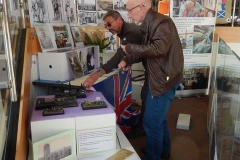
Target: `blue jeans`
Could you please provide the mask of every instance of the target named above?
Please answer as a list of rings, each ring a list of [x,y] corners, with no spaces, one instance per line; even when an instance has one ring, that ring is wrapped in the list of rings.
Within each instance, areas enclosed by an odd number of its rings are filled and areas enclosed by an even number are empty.
[[[174,87],[163,94],[159,96],[152,98],[151,93],[149,87],[148,88],[148,92],[147,96],[146,105],[143,121],[143,127],[146,133],[146,153],[143,158],[145,160],[160,160],[161,155],[166,155],[170,153],[171,147],[170,137],[168,129],[168,125],[166,120],[166,116],[171,103],[175,96],[175,92],[178,87],[179,83],[177,83]]]

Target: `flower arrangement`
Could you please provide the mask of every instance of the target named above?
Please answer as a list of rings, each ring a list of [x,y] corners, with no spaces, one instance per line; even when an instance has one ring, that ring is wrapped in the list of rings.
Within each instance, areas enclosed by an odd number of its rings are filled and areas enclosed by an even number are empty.
[[[110,44],[111,46],[111,41],[110,41],[106,38],[104,38],[104,31],[97,30],[93,31],[91,31],[83,30],[84,34],[85,32],[85,37],[84,44],[87,45],[98,45],[99,47],[99,52],[102,53],[103,53],[103,50],[109,46]]]

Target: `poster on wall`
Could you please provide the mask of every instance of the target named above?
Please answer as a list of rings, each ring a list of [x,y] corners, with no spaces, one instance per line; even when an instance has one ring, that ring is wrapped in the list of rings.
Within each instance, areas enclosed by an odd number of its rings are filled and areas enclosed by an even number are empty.
[[[64,20],[62,21],[69,23],[77,23],[76,7],[76,5],[75,1],[71,0],[62,0],[63,2],[63,10]]]
[[[96,0],[97,8],[96,6],[97,11],[106,11],[114,9],[113,8],[113,0]]]
[[[47,2],[44,0],[32,0],[28,2],[29,11],[30,19],[30,23],[31,27],[34,27],[34,23],[49,23],[48,10],[47,6]]]
[[[92,12],[88,11],[90,12],[84,11],[78,11],[79,23],[78,21],[79,25],[85,25],[83,26],[87,25],[92,26],[97,26],[97,12]]]
[[[213,35],[216,19],[216,0],[209,0],[211,1],[203,0],[192,0],[188,1],[182,0],[172,0],[170,4],[170,14],[177,28],[183,51],[184,57],[184,71],[183,80],[179,88],[181,90],[208,89],[209,77],[211,66],[212,51]]]
[[[99,11],[98,13],[97,11],[97,16],[98,26],[104,26],[104,23],[103,18],[107,12],[105,11]]]
[[[96,1],[94,0],[89,0],[85,1],[81,0],[78,0],[78,11],[82,10],[91,11],[96,11]]]
[[[126,11],[126,0],[113,0],[113,4],[114,10],[121,11]]]
[[[64,22],[63,9],[63,5],[61,0],[47,0],[47,4],[48,8],[49,19],[51,23],[62,22]]]

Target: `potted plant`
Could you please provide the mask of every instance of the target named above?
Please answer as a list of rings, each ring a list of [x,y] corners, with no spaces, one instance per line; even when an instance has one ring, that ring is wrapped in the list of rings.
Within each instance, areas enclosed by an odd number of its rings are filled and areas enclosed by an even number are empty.
[[[103,57],[104,49],[108,47],[110,44],[111,46],[111,41],[108,40],[110,39],[105,38],[104,35],[104,31],[101,31],[97,29],[98,30],[92,31],[88,31],[84,29],[83,30],[84,34],[85,32],[85,36],[84,41],[83,39],[85,45],[97,45],[99,46],[100,60],[100,66],[102,66],[103,62]]]

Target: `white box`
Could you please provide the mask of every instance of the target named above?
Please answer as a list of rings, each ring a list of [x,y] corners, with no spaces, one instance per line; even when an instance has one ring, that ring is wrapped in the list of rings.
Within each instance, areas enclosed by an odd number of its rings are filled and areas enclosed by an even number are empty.
[[[178,120],[177,123],[177,129],[180,129],[189,130],[190,124],[190,116],[191,118],[190,114],[179,114]]]
[[[68,130],[73,129],[75,130],[75,115],[76,109],[77,107],[66,108],[66,110],[64,107],[65,114],[61,115],[47,116],[42,116],[43,110],[35,110],[35,106],[34,105],[31,119],[31,127],[32,143],[34,143],[63,132]],[[36,98],[38,98],[42,97],[51,98],[55,96],[50,95],[52,96],[40,96]]]
[[[72,72],[71,69],[67,55],[67,53],[76,51],[78,55],[78,57],[81,52],[82,57],[81,55],[79,58],[82,69],[84,72],[84,74],[88,73],[84,71],[84,67],[85,69],[87,65],[87,59],[88,49],[94,48],[93,49],[94,59],[94,67],[95,69],[100,67],[99,61],[99,57],[98,46],[86,46],[88,47],[84,47],[55,52],[49,52],[39,53],[38,56],[39,73],[40,79],[41,80],[59,81],[62,82],[66,81],[73,80]]]
[[[61,81],[65,81],[73,79],[71,72],[69,63],[67,57],[67,52],[63,52],[61,53],[39,53],[38,55],[39,73],[40,79],[43,80]]]
[[[116,116],[114,111],[112,107],[105,99],[103,95],[99,92],[92,92],[90,96],[88,94],[86,99],[79,99],[79,103],[83,102],[86,100],[95,101],[96,97],[100,97],[100,99],[105,101],[106,102],[108,107],[106,108],[99,109],[85,110],[79,113],[77,117],[75,118],[76,120],[76,129],[77,149],[77,153],[78,155],[98,152],[105,151],[115,150],[116,148]]]

